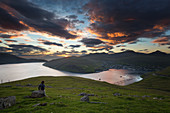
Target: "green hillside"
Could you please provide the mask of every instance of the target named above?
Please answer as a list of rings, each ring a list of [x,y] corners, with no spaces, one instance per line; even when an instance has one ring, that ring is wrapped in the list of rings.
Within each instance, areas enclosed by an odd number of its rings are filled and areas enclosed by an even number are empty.
[[[170,66],[168,68],[159,72],[155,72],[143,75],[144,79],[140,82],[127,86],[117,86],[104,82],[97,81],[76,77],[41,77],[31,78],[14,82],[6,83],[0,85],[0,97],[12,96],[16,96],[17,100],[16,105],[6,109],[0,111],[2,113],[8,113],[6,112],[15,113],[28,113],[32,112],[41,113],[96,113],[168,113],[170,110],[170,81],[169,72]],[[32,91],[37,90],[37,86],[43,79],[45,82],[46,88],[46,92],[49,97],[39,98],[24,98],[24,96],[30,95]],[[99,103],[95,104],[93,103],[81,102],[80,99],[82,96],[77,95],[83,92],[89,94],[93,94],[96,96],[90,96],[90,102],[103,102],[106,104]],[[46,103],[47,101],[47,106],[40,106],[34,107],[32,106],[38,103]],[[166,75],[166,76],[155,75],[152,73],[160,73]],[[121,95],[114,96],[115,92]],[[30,83],[32,85],[26,85]],[[51,103],[55,103],[51,105]]]
[[[84,56],[78,57],[73,57],[58,59],[47,62],[43,65],[54,69],[60,70],[78,73],[90,73],[102,71],[107,70],[111,68],[122,69],[130,69],[144,71],[153,71],[155,70],[164,68],[170,65],[170,55],[158,51],[151,54],[148,54],[136,53],[132,51],[126,51],[128,52],[124,52],[115,54],[108,55],[110,54],[92,54]]]

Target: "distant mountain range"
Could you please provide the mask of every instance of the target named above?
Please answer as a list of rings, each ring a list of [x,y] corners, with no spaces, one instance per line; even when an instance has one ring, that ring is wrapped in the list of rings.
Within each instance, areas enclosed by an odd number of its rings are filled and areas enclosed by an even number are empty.
[[[49,61],[42,65],[59,70],[72,72],[79,73],[91,73],[98,72],[110,69],[112,68],[117,69],[125,69],[141,71],[150,71],[157,70],[170,66],[170,55],[160,51],[156,51],[152,53],[149,54],[139,53],[132,51],[129,50],[124,52],[112,54],[100,53],[91,54],[79,57],[73,57],[57,59]]]
[[[5,64],[18,63],[22,63],[35,62],[46,62],[46,60],[36,59],[26,59],[18,57],[17,56],[6,53],[0,53],[0,64]]]

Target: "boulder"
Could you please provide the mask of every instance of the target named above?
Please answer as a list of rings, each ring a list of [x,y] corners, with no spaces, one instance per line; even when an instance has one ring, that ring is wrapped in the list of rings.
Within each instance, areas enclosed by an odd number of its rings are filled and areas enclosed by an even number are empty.
[[[121,96],[121,94],[119,93],[115,93],[112,95],[117,96]]]
[[[83,96],[80,100],[84,102],[89,102],[89,99],[88,95],[84,95],[86,96]]]
[[[15,105],[16,101],[16,97],[14,96],[8,96],[10,97],[0,98],[0,109],[8,108],[9,107]]]
[[[81,93],[77,96],[84,96],[88,94],[85,93]]]
[[[40,106],[47,106],[47,103],[40,103],[33,105],[33,107]]]
[[[44,91],[39,90],[37,91],[33,91],[31,95],[32,98],[40,98],[45,96],[45,95]]]

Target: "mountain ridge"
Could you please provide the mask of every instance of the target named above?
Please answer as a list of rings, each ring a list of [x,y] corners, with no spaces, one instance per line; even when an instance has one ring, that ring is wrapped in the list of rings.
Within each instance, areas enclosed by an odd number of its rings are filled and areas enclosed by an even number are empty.
[[[128,69],[132,68],[132,70],[139,70],[152,71],[163,68],[169,66],[170,62],[170,54],[168,54],[161,52],[156,52],[151,54],[139,53],[132,51],[126,51],[124,52],[112,54],[100,53],[91,54],[83,56],[77,57],[72,57],[57,59],[52,60],[45,63],[43,65],[51,68],[59,70],[72,72],[79,73],[91,73],[103,71],[110,69]]]
[[[0,52],[0,57],[1,61],[0,59],[0,64],[5,64],[18,63],[22,63],[35,62],[46,62],[46,60],[36,59],[26,59],[13,55],[8,53],[4,53]]]

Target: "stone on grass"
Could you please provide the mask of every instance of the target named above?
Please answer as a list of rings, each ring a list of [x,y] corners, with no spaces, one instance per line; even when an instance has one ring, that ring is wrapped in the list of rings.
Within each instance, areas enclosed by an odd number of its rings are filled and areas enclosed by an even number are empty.
[[[10,97],[0,98],[0,109],[8,108],[9,107],[15,105],[16,101],[16,97],[14,96],[8,96]]]
[[[81,93],[77,96],[84,96],[88,94],[85,93]]]
[[[89,102],[89,98],[86,94],[85,96],[83,96],[80,100],[84,102]]]
[[[119,93],[115,93],[112,95],[117,96],[121,96],[121,94]]]
[[[40,98],[45,96],[44,92],[40,90],[36,90],[38,91],[33,91],[31,95],[32,98]]]
[[[33,106],[33,107],[40,106],[46,106],[48,104],[46,103],[39,103],[34,105]]]

